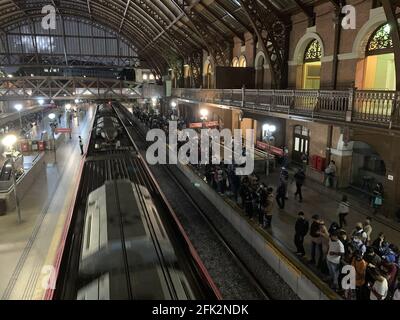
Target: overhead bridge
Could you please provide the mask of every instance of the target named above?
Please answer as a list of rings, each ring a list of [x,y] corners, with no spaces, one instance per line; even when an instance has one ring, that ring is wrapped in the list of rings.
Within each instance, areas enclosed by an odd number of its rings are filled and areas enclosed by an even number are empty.
[[[142,98],[142,92],[141,85],[136,82],[105,78],[75,77],[52,76],[50,77],[42,76],[36,77],[24,77],[0,78],[0,101],[29,100],[37,99],[58,100],[73,100],[78,98],[92,100],[104,100],[108,99],[125,101],[133,99]]]

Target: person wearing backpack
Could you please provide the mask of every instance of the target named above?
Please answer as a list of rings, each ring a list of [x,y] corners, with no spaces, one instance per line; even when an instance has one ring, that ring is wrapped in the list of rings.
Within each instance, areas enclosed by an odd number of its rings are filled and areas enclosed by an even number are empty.
[[[348,197],[345,195],[344,195],[340,204],[339,205],[338,209],[339,223],[340,228],[347,227],[347,223],[346,218],[348,216],[350,209],[350,205],[348,201]]]

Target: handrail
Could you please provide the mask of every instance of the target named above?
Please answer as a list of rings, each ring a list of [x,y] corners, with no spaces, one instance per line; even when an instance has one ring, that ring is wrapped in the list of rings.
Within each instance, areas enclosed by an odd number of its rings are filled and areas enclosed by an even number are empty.
[[[344,122],[363,123],[369,123],[376,126],[392,128],[397,126],[400,130],[400,92],[395,91],[369,90],[358,90],[351,88],[348,90],[266,90],[244,89],[191,89],[179,88],[173,90],[173,97],[180,99],[238,107],[244,110],[247,110],[282,113],[292,115],[298,115],[315,118],[329,119],[333,119]]]

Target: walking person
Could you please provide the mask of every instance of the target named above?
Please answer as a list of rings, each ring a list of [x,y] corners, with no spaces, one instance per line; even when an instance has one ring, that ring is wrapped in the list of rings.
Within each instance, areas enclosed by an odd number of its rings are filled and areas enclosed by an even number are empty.
[[[84,146],[83,141],[81,136],[79,136],[79,144],[81,152],[82,157],[84,154]]]
[[[295,227],[295,238],[294,240],[297,250],[296,254],[302,257],[304,257],[306,253],[304,247],[304,239],[307,234],[309,230],[309,222],[305,219],[305,215],[303,211],[298,214],[298,218]]]
[[[346,218],[348,215],[350,211],[350,204],[346,195],[344,195],[340,204],[339,205],[338,209],[339,223],[340,229],[343,229],[343,227],[347,227],[347,223]]]
[[[374,210],[374,215],[377,215],[381,208],[383,204],[384,193],[384,189],[382,184],[380,183],[378,183],[375,188],[373,192],[373,203],[372,203]]]
[[[299,169],[297,173],[296,173],[294,177],[296,184],[296,191],[295,196],[296,200],[298,195],[299,197],[299,202],[302,203],[303,199],[302,188],[304,184],[306,177],[303,169]]]
[[[284,182],[281,182],[281,183],[277,190],[276,200],[280,209],[283,210],[285,209],[285,205],[286,195],[287,190],[286,186]]]

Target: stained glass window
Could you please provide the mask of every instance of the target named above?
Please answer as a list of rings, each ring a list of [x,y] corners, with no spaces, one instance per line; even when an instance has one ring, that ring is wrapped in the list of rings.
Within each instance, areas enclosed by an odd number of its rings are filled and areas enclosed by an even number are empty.
[[[393,41],[391,35],[391,28],[389,24],[385,24],[377,29],[372,35],[369,40],[367,47],[367,55],[372,55],[383,54],[391,52],[393,52]]]
[[[321,46],[318,40],[314,39],[316,40],[311,41],[309,45],[307,47],[305,53],[304,62],[311,62],[320,61],[322,57],[322,51]]]

